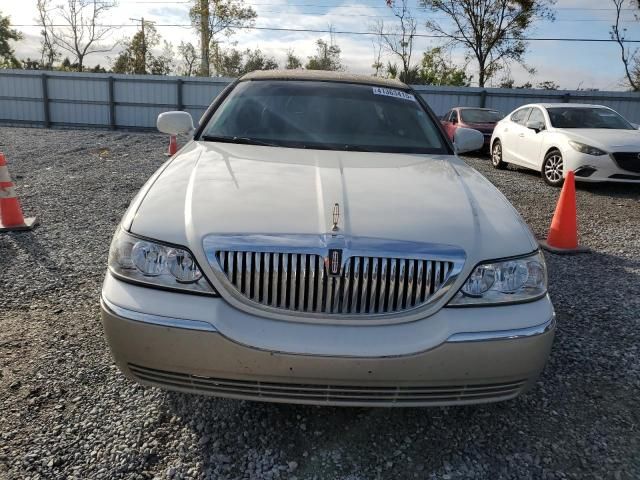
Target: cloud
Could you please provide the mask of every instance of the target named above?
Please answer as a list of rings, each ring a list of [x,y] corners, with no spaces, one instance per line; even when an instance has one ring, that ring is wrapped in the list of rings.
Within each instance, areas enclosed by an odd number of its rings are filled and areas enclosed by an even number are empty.
[[[538,72],[532,84],[548,79],[572,89],[578,86],[606,89],[621,89],[622,71],[615,44],[572,44],[564,42],[530,42],[526,60]],[[375,3],[363,0],[332,0],[305,3],[271,0],[256,4],[248,1],[259,15],[256,24],[263,27],[326,30],[330,24],[340,31],[368,31],[373,23],[383,15],[388,22],[390,13],[381,1]],[[554,23],[540,22],[531,34],[538,36],[578,36],[608,38],[609,19],[614,13],[610,10],[602,10],[602,0],[557,0],[558,21]],[[158,31],[164,39],[176,46],[182,41],[190,41],[197,45],[197,33],[187,25],[191,24],[188,16],[189,4],[167,4],[137,3],[123,0],[105,18],[105,23],[134,24],[129,18],[144,18],[158,23]],[[307,58],[315,53],[317,38],[330,39],[328,33],[238,30],[234,36],[222,40],[229,46],[236,43],[238,49],[259,48],[283,64],[287,50],[292,49],[306,62]],[[336,34],[335,40],[342,50],[342,62],[350,71],[368,74],[372,72],[374,36]],[[35,0],[3,2],[3,13],[11,15],[13,24],[32,24],[36,16]],[[39,58],[40,38],[38,27],[19,27],[25,35],[23,40],[14,44],[18,57]],[[89,55],[86,59],[87,66],[110,64],[109,57],[116,57],[119,48],[110,53]],[[418,62],[423,51],[437,44],[435,39],[417,38],[414,57]],[[108,40],[112,42],[135,34],[136,26],[116,29]],[[529,80],[528,72],[517,66],[512,66],[512,73],[517,83],[523,83]],[[459,48],[452,52],[453,62],[465,64],[465,52]],[[629,24],[628,37],[640,38],[640,23]],[[413,12],[419,14],[419,30],[424,32],[425,12]],[[469,62],[469,70],[477,80],[474,62]],[[185,24],[186,28],[161,25],[163,24]],[[325,7],[309,7],[321,2]],[[583,22],[577,20],[599,20]]]

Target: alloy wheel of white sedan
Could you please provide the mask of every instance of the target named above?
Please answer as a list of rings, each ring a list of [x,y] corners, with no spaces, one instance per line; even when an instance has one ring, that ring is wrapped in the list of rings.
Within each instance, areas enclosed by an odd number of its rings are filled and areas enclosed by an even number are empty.
[[[493,167],[497,169],[503,169],[506,167],[506,163],[502,159],[502,146],[499,140],[496,140],[493,145],[491,158]]]
[[[552,186],[561,186],[564,180],[563,171],[563,159],[561,153],[555,149],[547,154],[543,163],[543,167],[542,176],[546,183]]]

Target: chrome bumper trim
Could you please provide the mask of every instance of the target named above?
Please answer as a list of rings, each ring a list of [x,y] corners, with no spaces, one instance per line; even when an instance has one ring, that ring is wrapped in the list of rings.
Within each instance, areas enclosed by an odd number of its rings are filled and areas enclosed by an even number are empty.
[[[519,329],[493,331],[477,332],[470,332],[454,334],[447,339],[447,342],[476,342],[500,340],[510,340],[531,337],[546,333],[554,329],[556,324],[555,312],[551,319],[544,323],[536,326]]]
[[[215,327],[208,323],[203,321],[184,319],[144,313],[123,308],[116,305],[107,300],[102,296],[101,301],[102,307],[122,318],[129,320],[175,328],[213,332],[218,331]]]
[[[101,304],[103,308],[118,316],[127,320],[135,321],[168,327],[211,332],[217,332],[216,328],[207,322],[195,320],[184,319],[144,313],[120,307],[114,304],[101,296]],[[546,322],[536,326],[519,329],[476,332],[465,332],[452,335],[444,343],[476,342],[502,340],[509,340],[525,338],[543,334],[555,328],[556,322],[555,313],[552,318]]]

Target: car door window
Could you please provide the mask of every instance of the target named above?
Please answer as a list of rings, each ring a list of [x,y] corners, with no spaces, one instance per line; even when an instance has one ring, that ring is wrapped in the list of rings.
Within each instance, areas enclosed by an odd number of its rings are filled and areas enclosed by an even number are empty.
[[[452,111],[451,115],[450,120],[452,123],[458,123],[458,112],[456,111]]]
[[[515,123],[522,125],[526,124],[525,123],[525,119],[528,117],[530,110],[531,112],[531,108],[524,108],[519,110],[518,110],[511,115],[510,120]]]
[[[540,123],[546,127],[546,124],[544,116],[541,110],[537,108],[532,108],[531,111],[530,116],[529,114],[528,122],[533,122]]]

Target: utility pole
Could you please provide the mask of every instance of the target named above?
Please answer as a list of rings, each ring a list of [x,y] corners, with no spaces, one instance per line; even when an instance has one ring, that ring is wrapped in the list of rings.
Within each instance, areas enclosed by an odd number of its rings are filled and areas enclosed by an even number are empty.
[[[136,70],[141,66],[141,71],[135,71],[136,74],[146,74],[147,45],[146,41],[145,30],[145,22],[144,17],[139,18],[141,19],[130,18],[130,20],[141,23],[142,46],[141,51],[141,58],[137,59],[137,66]]]
[[[210,41],[209,18],[210,13],[209,8],[209,0],[195,0],[200,2],[200,45],[201,53],[200,72],[200,76],[210,77],[210,62],[209,53]]]

